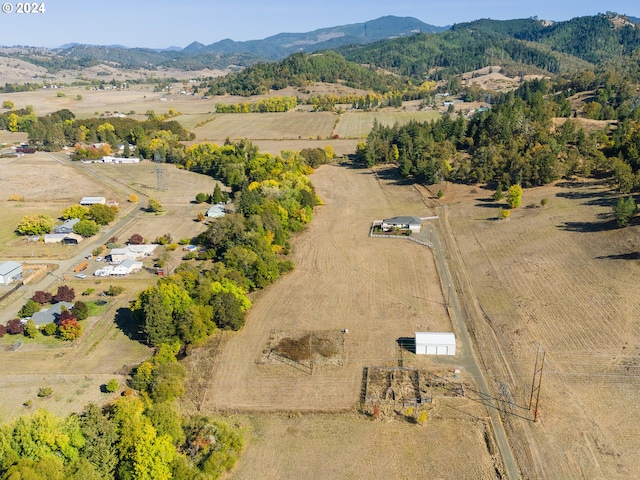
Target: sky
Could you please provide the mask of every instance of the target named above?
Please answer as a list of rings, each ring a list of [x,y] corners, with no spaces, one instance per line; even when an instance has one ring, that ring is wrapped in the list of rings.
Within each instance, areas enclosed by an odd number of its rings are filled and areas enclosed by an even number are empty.
[[[428,24],[442,26],[485,18],[504,20],[536,16],[540,19],[559,21],[611,11],[640,18],[640,3],[635,0],[611,0],[606,2],[587,0],[538,0],[534,1],[508,0],[326,0],[309,2],[305,0],[128,0],[51,0],[34,3],[45,8],[43,13],[18,13],[20,2],[8,2],[0,0],[4,14],[0,12],[0,46],[24,45],[54,48],[69,43],[156,48],[185,47],[194,41],[207,45],[226,38],[238,41],[262,39],[283,32],[306,32],[322,28],[368,21],[387,15],[414,17]],[[26,2],[22,5],[31,5],[35,2]]]

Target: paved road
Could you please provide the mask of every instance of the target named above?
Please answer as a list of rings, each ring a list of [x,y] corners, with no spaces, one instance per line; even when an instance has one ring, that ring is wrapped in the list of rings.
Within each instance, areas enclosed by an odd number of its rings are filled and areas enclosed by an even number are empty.
[[[507,477],[512,480],[520,479],[521,477],[519,469],[509,443],[508,438],[499,414],[500,405],[494,400],[494,395],[490,389],[483,371],[480,367],[475,352],[459,302],[456,290],[440,241],[437,231],[430,225],[426,225],[424,234],[433,245],[445,292],[450,307],[450,311],[457,327],[458,333],[458,342],[461,347],[461,363],[465,365],[468,374],[474,378],[478,389],[476,393],[486,406],[496,442],[502,458]],[[447,222],[439,222],[442,229],[447,229]],[[446,216],[446,205],[439,213]],[[444,235],[450,234],[445,230]]]

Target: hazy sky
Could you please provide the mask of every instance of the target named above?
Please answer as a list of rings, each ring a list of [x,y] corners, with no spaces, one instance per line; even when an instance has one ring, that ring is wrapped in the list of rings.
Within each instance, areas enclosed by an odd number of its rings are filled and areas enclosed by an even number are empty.
[[[636,0],[611,0],[606,2],[587,0],[539,0],[535,1],[507,0],[367,0],[318,0],[311,2],[303,0],[182,0],[127,0],[52,0],[36,3],[45,7],[45,13],[17,14],[18,2],[2,2],[3,12],[11,6],[12,13],[0,13],[0,45],[22,45],[55,47],[72,42],[105,45],[117,44],[132,47],[165,48],[171,46],[184,47],[195,40],[207,45],[228,37],[237,41],[263,38],[283,32],[304,32],[326,27],[368,21],[385,15],[412,16],[428,24],[443,26],[484,18],[499,19],[526,18],[536,16],[541,19],[562,20],[609,11],[640,17],[640,6]]]

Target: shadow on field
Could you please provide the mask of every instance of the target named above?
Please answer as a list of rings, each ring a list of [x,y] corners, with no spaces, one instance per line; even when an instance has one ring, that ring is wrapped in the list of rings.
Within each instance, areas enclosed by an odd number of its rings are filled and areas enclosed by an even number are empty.
[[[611,255],[606,255],[595,257],[596,259],[615,260],[640,260],[640,252],[631,252],[631,253]]]
[[[415,180],[411,178],[406,178],[401,176],[397,167],[391,167],[378,170],[374,173],[382,180],[388,181],[392,181],[395,185],[399,185],[403,186],[412,185],[415,183]]]
[[[474,200],[480,202],[475,204],[476,207],[479,207],[491,209],[495,209],[508,208],[508,206],[504,204],[497,203],[495,200],[491,199],[484,199],[478,198]]]
[[[400,348],[408,351],[412,353],[416,353],[415,338],[413,337],[400,337],[397,339],[397,343]]]
[[[619,228],[614,220],[603,222],[566,222],[557,228],[567,231],[585,233],[591,233],[600,232],[618,229]]]
[[[142,333],[142,325],[134,319],[129,308],[120,308],[116,311],[115,318],[116,325],[128,338],[145,344],[145,339]]]

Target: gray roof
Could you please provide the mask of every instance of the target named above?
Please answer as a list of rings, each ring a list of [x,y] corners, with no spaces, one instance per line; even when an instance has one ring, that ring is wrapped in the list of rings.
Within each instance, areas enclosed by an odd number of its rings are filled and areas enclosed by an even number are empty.
[[[7,261],[5,262],[1,262],[0,265],[0,276],[8,275],[9,274],[18,269],[21,269],[22,267],[21,263],[13,261]]]
[[[400,216],[382,220],[386,224],[405,225],[417,224],[420,225],[423,221],[419,218],[411,216]]]
[[[79,222],[81,220],[78,218],[72,218],[74,219],[69,219],[67,220],[62,224],[54,228],[55,233],[69,233],[73,231],[73,226]]]
[[[69,302],[58,302],[47,309],[33,314],[32,318],[37,326],[45,325],[56,321],[58,317],[62,311],[62,306],[69,310],[73,307],[74,304]]]

